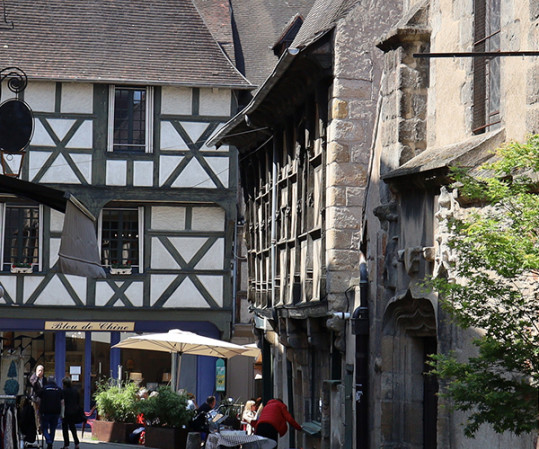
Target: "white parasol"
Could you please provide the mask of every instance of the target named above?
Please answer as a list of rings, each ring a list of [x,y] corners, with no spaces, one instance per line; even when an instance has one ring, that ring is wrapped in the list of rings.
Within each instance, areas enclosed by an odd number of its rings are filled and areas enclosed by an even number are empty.
[[[178,355],[178,371],[175,370],[175,363],[172,364],[172,377],[175,390],[178,390],[179,374],[181,367],[181,355],[186,354],[209,356],[223,358],[230,358],[248,351],[245,347],[224,341],[202,336],[194,333],[177,329],[173,329],[165,333],[149,334],[130,337],[113,346],[113,348],[151,350],[167,352]]]

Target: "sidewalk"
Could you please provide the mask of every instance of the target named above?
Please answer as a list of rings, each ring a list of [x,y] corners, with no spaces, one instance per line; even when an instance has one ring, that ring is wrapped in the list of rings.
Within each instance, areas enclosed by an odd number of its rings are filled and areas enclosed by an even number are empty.
[[[91,431],[86,430],[83,438],[81,438],[81,431],[79,428],[77,432],[80,442],[79,449],[132,449],[143,448],[143,446],[132,444],[128,444],[104,442],[92,440]],[[53,449],[61,449],[63,446],[63,438],[61,429],[57,429],[54,440]],[[74,443],[70,432],[70,449],[74,449]],[[39,441],[41,441],[41,435],[39,435]],[[46,444],[44,442],[44,449],[46,448]]]

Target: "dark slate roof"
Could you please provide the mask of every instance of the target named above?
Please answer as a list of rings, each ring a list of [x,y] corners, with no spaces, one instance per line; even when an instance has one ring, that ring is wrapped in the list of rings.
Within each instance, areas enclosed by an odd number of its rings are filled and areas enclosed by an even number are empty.
[[[235,68],[223,52],[208,30],[191,0],[5,0],[6,18],[14,27],[0,26],[0,57],[3,67],[16,66],[23,70],[31,79],[78,80],[82,81],[180,85],[249,88],[250,84]]]
[[[234,61],[234,47],[231,16],[232,14],[228,0],[192,0],[202,17],[207,27],[230,60]]]
[[[291,46],[297,48],[302,48],[307,46],[317,40],[323,35],[334,28],[337,22],[347,14],[351,8],[360,2],[360,0],[316,0],[302,27],[296,37]]]
[[[260,85],[271,72],[279,58],[272,52],[272,47],[282,35],[292,18],[297,14],[306,17],[315,0],[230,0],[232,7],[233,21],[237,34],[236,49],[236,65],[252,83]]]
[[[362,0],[316,0],[313,5],[295,39],[288,50],[283,53],[279,60],[265,76],[260,87],[258,88],[249,104],[239,113],[231,119],[213,136],[207,141],[207,145],[222,145],[225,141],[240,147],[244,145],[247,149],[250,142],[258,142],[252,137],[254,133],[246,123],[245,118],[248,114],[251,114],[258,110],[263,114],[266,122],[272,119],[271,110],[278,110],[272,106],[272,100],[277,100],[282,95],[287,95],[287,90],[290,86],[283,88],[284,85],[297,83],[294,77],[304,76],[306,73],[299,73],[306,67],[300,66],[299,70],[295,69],[295,74],[291,76],[290,71],[294,61],[309,45],[313,44],[334,28],[338,21],[344,17],[355,6]],[[286,80],[281,85],[282,94],[278,95],[273,95],[281,79]],[[246,0],[231,0],[234,5],[234,1],[241,2]],[[263,108],[264,103],[270,107]],[[259,0],[265,2],[268,0]]]

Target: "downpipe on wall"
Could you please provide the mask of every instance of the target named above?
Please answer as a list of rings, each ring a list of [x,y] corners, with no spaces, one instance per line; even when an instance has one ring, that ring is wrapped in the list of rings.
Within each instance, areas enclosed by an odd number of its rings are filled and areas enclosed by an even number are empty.
[[[364,255],[360,252],[360,281],[359,285],[360,295],[360,305],[354,311],[352,317],[352,332],[356,337],[356,445],[356,449],[369,449],[369,441],[368,393],[369,331],[368,289],[369,283],[367,265]]]

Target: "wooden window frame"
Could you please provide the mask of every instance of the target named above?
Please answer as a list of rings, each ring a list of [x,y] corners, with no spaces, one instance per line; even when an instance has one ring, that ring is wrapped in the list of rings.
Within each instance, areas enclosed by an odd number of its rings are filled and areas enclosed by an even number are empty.
[[[144,235],[143,232],[143,220],[144,208],[142,207],[106,207],[100,212],[98,223],[98,243],[100,256],[103,267],[110,269],[113,263],[116,264],[125,264],[129,262],[133,272],[138,273],[143,273],[143,262],[144,258],[143,247],[144,249],[143,240]],[[107,211],[137,211],[137,224],[138,240],[137,249],[138,257],[136,261],[127,259],[125,260],[115,260],[109,260],[113,258],[111,256],[107,261],[103,254],[103,214]]]
[[[2,271],[9,271],[13,263],[30,263],[33,269],[42,270],[43,238],[43,206],[34,204],[2,203],[0,206],[0,222],[2,225],[0,231],[0,254]],[[37,240],[36,244],[32,246],[33,251],[37,251],[37,255],[31,256],[25,256],[21,254],[17,254],[17,260],[7,260],[5,253],[6,243],[6,234],[8,215],[8,209],[31,209],[36,211],[37,217],[32,217],[31,220],[37,219],[37,234],[35,238]],[[25,244],[22,248],[18,243],[19,251],[29,248]]]
[[[154,105],[154,90],[152,86],[133,86],[111,85],[109,89],[108,135],[108,145],[107,149],[109,152],[130,153],[153,153],[153,139],[154,119],[153,115]],[[119,90],[132,91],[145,90],[145,104],[144,119],[145,135],[144,144],[135,144],[115,143],[115,122],[116,100],[116,92]],[[131,145],[131,149],[120,148],[119,147],[125,147]]]

